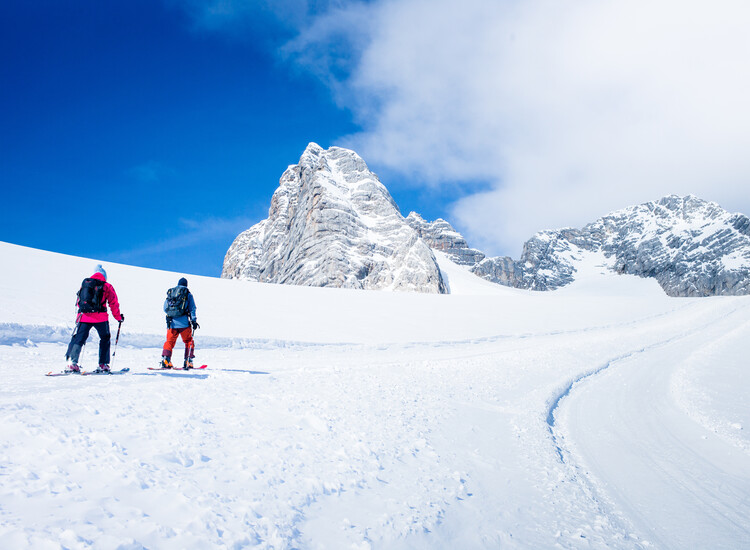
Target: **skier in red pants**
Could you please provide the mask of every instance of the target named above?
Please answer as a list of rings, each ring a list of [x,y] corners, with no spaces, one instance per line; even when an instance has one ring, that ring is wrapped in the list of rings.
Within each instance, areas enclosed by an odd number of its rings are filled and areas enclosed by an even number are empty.
[[[167,297],[164,304],[164,310],[166,314],[167,329],[167,337],[163,347],[162,360],[160,366],[168,369],[173,367],[171,356],[178,337],[181,337],[185,345],[184,368],[189,369],[193,368],[194,349],[193,330],[199,328],[196,316],[196,305],[192,294],[188,289],[187,279],[183,277],[178,282],[178,286],[167,290]]]

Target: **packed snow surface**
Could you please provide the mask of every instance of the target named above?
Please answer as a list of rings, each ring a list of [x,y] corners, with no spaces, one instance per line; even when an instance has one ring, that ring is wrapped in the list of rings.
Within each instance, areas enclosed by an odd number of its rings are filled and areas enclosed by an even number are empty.
[[[105,263],[126,318],[112,367],[132,369],[124,376],[44,377],[45,372],[60,370],[75,316],[75,292],[97,262],[0,243],[0,412],[0,548],[195,549],[202,548],[750,548],[750,377],[747,358],[750,339],[750,297],[668,298],[653,280],[610,274],[602,257],[593,254],[582,261],[574,284],[547,294],[493,286],[436,254],[452,295],[433,295],[284,286],[186,275],[198,307],[197,354],[206,371],[162,372],[146,370],[158,362],[165,326],[161,308],[166,291],[183,275]],[[93,332],[82,358],[84,369],[95,367],[97,338]]]

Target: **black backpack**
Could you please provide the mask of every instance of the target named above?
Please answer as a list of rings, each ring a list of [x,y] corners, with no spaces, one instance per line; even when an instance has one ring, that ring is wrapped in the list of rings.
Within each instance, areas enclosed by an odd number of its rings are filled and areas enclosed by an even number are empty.
[[[78,300],[79,313],[107,312],[106,304],[104,304],[104,294],[103,290],[105,282],[95,278],[85,278],[77,294]]]
[[[187,287],[182,286],[178,286],[167,290],[167,304],[166,313],[167,317],[172,318],[180,317],[184,315],[188,314],[188,297],[190,293]]]

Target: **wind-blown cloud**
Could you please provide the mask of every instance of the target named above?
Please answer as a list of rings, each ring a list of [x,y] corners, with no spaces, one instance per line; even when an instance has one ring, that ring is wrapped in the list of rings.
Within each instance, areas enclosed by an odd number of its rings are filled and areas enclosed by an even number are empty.
[[[240,217],[232,219],[208,218],[200,220],[186,219],[177,219],[179,234],[173,237],[162,239],[158,241],[144,244],[128,250],[114,251],[106,255],[111,261],[126,262],[136,262],[156,256],[176,251],[189,249],[198,245],[235,238],[238,234],[252,225],[253,221],[246,217]]]
[[[306,25],[298,25],[298,35],[281,50],[288,59],[320,76],[331,88],[340,104],[354,111],[363,131],[343,139],[370,163],[401,172],[422,185],[463,184],[467,195],[452,206],[452,219],[474,245],[495,253],[519,254],[521,243],[539,229],[581,225],[614,209],[673,193],[691,193],[750,214],[750,155],[750,111],[747,107],[750,88],[750,4],[739,0],[720,0],[710,3],[694,0],[586,0],[521,2],[489,0],[380,0],[327,5],[325,10],[311,13]]]

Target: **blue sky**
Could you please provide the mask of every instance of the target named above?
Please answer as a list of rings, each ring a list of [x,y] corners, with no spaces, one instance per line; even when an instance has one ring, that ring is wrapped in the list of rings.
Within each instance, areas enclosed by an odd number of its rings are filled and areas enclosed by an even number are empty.
[[[264,217],[281,173],[296,162],[309,141],[355,149],[388,187],[404,214],[414,209],[429,219],[445,217],[475,246],[490,254],[519,256],[523,242],[538,230],[583,225],[611,211],[671,194],[695,194],[731,210],[750,214],[750,109],[746,109],[750,88],[750,6],[743,0],[720,0],[708,6],[700,0],[628,0],[592,1],[438,0],[67,0],[10,0],[0,3],[0,240],[65,253],[189,273],[219,275],[225,250],[238,233]]]
[[[296,69],[276,56],[276,48],[290,37],[290,31],[269,15],[252,27],[244,27],[242,36],[199,28],[188,12],[177,5],[154,1],[98,2],[94,1],[4,2],[0,8],[0,121],[0,178],[4,195],[0,205],[0,240],[59,252],[197,274],[219,275],[225,251],[238,233],[266,216],[272,195],[285,168],[296,162],[309,141],[328,147],[339,138],[358,130],[348,109],[335,105],[327,88],[313,75]],[[393,192],[405,205],[419,200],[411,188],[399,195],[396,187]]]

